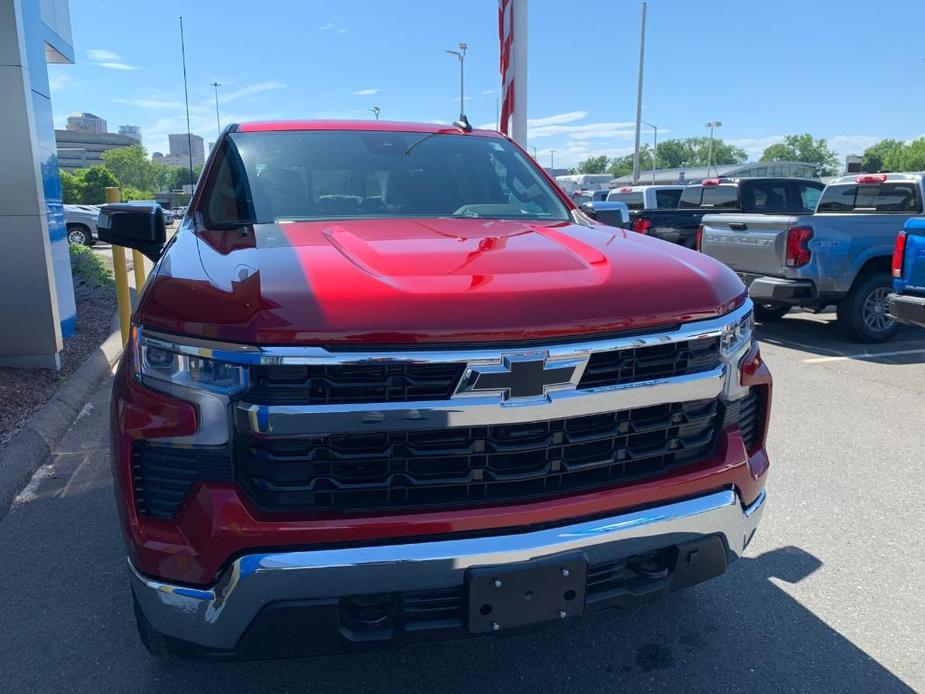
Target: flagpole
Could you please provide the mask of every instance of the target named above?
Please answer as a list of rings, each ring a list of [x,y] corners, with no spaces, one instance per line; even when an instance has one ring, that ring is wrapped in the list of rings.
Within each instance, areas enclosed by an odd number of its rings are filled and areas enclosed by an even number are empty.
[[[636,114],[635,144],[633,161],[632,184],[637,184],[639,180],[640,160],[641,111],[642,107],[643,74],[645,43],[645,34],[647,7],[647,2],[642,2],[640,45],[640,52],[638,74],[637,105]]]
[[[511,0],[513,40],[511,60],[511,65],[513,84],[513,109],[511,129],[511,137],[523,147],[527,147],[527,0]]]

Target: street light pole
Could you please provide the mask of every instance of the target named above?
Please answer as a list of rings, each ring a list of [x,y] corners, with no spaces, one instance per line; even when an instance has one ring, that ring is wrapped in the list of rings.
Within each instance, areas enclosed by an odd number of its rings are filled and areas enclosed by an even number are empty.
[[[464,98],[464,61],[467,48],[467,43],[458,43],[459,50],[446,50],[447,53],[458,57],[460,68],[460,93],[459,104],[460,120],[465,119]]]
[[[709,177],[711,168],[713,165],[713,151],[714,133],[714,129],[722,126],[722,123],[718,121],[710,121],[705,124],[705,126],[710,128],[710,136],[708,152],[708,161],[707,174]]]
[[[638,75],[637,100],[636,119],[635,142],[632,181],[633,185],[638,184],[640,163],[639,158],[642,102],[644,58],[645,48],[645,32],[647,9],[647,2],[642,2],[640,45],[640,49]]]
[[[554,155],[556,151],[557,150],[551,149],[550,152],[550,157],[551,161],[550,168],[551,171],[554,171],[555,167],[554,166]]]
[[[220,137],[221,131],[219,111],[218,92],[218,87],[222,86],[219,82],[214,82],[210,85],[214,87],[215,98],[216,120],[217,132]]]
[[[657,126],[642,120],[642,123],[652,128],[654,132],[654,139],[653,150],[652,159],[653,157],[652,166],[652,184],[654,185],[656,181],[657,155]]]
[[[374,106],[368,110],[374,113],[376,121],[377,120],[379,120],[379,116],[381,111],[380,107],[376,106]]]

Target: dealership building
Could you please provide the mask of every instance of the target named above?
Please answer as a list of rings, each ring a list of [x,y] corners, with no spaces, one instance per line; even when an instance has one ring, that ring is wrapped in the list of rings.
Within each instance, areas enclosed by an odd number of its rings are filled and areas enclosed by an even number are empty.
[[[74,63],[74,52],[67,0],[0,0],[0,124],[0,149],[3,153],[3,165],[0,169],[0,237],[4,247],[0,259],[0,313],[0,366],[60,368],[61,340],[75,331],[76,313],[64,219],[47,63]]]

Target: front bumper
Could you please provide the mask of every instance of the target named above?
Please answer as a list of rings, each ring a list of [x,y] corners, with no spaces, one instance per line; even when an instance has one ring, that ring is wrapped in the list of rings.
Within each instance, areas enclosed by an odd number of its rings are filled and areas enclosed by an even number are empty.
[[[925,327],[925,297],[897,294],[890,294],[888,298],[888,310],[890,315],[897,321],[901,323],[923,327]]]
[[[251,554],[237,558],[223,573],[214,586],[206,589],[189,588],[146,578],[132,567],[132,587],[138,606],[148,623],[157,631],[186,646],[185,652],[201,655],[240,655],[239,643],[265,609],[281,606],[326,616],[322,623],[300,622],[302,631],[312,632],[314,641],[324,643],[313,652],[337,652],[368,644],[371,638],[353,637],[342,622],[344,598],[445,589],[464,585],[468,569],[484,566],[506,566],[569,552],[581,552],[592,567],[668,548],[682,548],[692,542],[721,541],[720,563],[665,584],[667,590],[695,583],[722,572],[727,562],[739,556],[752,538],[764,507],[765,492],[745,508],[734,490],[726,489],[697,497],[612,516],[529,532],[399,544]]]

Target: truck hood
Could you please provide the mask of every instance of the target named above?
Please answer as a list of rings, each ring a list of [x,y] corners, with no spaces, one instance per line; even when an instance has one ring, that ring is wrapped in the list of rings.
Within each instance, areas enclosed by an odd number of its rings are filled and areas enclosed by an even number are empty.
[[[136,316],[141,325],[180,334],[252,344],[389,345],[432,343],[481,343],[558,338],[639,330],[713,317],[728,311],[742,299],[745,289],[735,274],[713,259],[680,247],[618,228],[551,222],[442,218],[435,219],[355,220],[254,225],[237,230],[199,231],[183,228],[173,240],[144,291]]]

